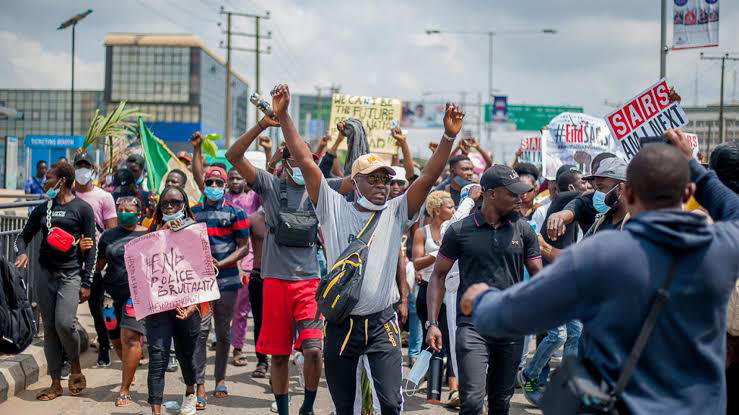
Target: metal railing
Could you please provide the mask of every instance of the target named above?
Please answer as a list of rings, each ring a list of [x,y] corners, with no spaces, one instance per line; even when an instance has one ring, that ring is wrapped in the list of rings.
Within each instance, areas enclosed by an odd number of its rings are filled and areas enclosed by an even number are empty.
[[[28,219],[26,216],[6,215],[2,214],[4,209],[12,209],[35,206],[44,203],[46,200],[43,195],[10,195],[0,194],[0,198],[29,199],[33,201],[19,202],[0,203],[0,255],[7,259],[11,264],[15,262],[16,257],[15,248],[15,240],[21,233]],[[26,285],[28,298],[33,308],[35,321],[39,324],[39,311],[37,305],[35,289],[36,288],[39,266],[38,262],[41,236],[36,235],[28,246],[27,253],[29,260],[29,266],[25,269],[18,270]]]

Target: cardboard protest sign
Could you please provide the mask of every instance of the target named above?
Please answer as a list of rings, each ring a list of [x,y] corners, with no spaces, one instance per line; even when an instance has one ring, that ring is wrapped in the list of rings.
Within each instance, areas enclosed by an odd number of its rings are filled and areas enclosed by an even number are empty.
[[[128,242],[125,246],[125,261],[129,279],[129,283],[137,321],[149,315],[221,298],[212,261],[206,223],[198,223],[176,232],[165,230],[150,233]]]
[[[689,133],[685,133],[685,135],[689,142],[690,146],[692,150],[692,157],[696,159],[698,159],[699,147],[699,143],[698,136],[695,134]]]
[[[647,137],[661,136],[665,130],[684,126],[688,121],[686,114],[677,102],[670,102],[669,95],[669,90],[665,77],[610,114],[605,118],[610,130],[622,147],[628,161],[637,154],[640,147],[640,138]]]
[[[533,136],[529,137],[526,137],[521,140],[521,148],[524,150],[520,158],[519,156],[519,162],[525,162],[533,164],[541,169],[542,162],[541,141],[541,136]]]
[[[542,176],[554,181],[558,168],[566,164],[576,165],[580,171],[586,175],[590,174],[591,162],[594,157],[603,152],[611,152],[624,159],[623,151],[611,134],[603,119],[580,113],[565,112],[552,119],[547,127],[542,130],[541,142],[542,164]]]
[[[402,108],[400,99],[363,96],[355,96],[343,94],[334,94],[332,98],[331,114],[329,125],[329,134],[335,139],[338,134],[336,124],[349,118],[355,118],[361,121],[366,132],[371,152],[376,153],[394,154],[398,151],[394,140],[391,135],[390,129],[400,125]],[[346,150],[346,141],[338,148]]]

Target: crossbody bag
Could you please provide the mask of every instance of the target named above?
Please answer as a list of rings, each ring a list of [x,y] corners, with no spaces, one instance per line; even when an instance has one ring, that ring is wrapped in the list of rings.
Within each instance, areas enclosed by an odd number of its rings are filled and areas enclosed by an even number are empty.
[[[621,396],[635,369],[639,359],[657,322],[660,312],[665,304],[669,299],[669,291],[677,270],[677,259],[673,258],[666,279],[655,295],[647,316],[641,327],[637,338],[616,383],[612,388],[597,374],[597,370],[591,364],[580,357],[567,359],[563,363],[555,372],[545,392],[542,403],[542,409],[545,415],[598,414],[618,414],[617,406],[621,401]]]

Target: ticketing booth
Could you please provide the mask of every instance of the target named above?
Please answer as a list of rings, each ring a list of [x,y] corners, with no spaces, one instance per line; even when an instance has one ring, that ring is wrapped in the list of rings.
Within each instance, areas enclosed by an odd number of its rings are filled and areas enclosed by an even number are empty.
[[[84,140],[84,136],[80,135],[72,136],[50,135],[25,135],[24,144],[29,150],[27,159],[30,165],[26,165],[29,176],[26,177],[36,176],[36,165],[39,160],[45,160],[49,167],[62,157],[66,157],[71,163],[72,161],[69,157],[73,157],[73,152],[82,147]]]

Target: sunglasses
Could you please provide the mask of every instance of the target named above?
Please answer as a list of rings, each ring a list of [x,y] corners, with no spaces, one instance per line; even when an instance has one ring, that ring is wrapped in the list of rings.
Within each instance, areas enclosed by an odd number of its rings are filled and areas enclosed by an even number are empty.
[[[405,185],[405,181],[401,180],[391,180],[390,183],[392,185],[396,185],[403,186]]]
[[[209,180],[205,180],[205,185],[209,187],[213,186],[222,187],[226,184],[225,183],[223,180],[211,179],[207,179]]]
[[[160,202],[160,206],[163,208],[175,208],[180,207],[184,205],[184,200],[178,200],[175,199],[171,200],[164,200]]]
[[[367,181],[370,185],[374,185],[378,184],[387,185],[391,180],[390,176],[382,174],[372,174],[365,176],[365,177]]]
[[[124,203],[129,204],[127,203],[133,204],[138,207],[140,207],[140,204],[139,199],[133,196],[121,196],[123,197],[119,197],[116,201],[116,206],[120,205]]]

